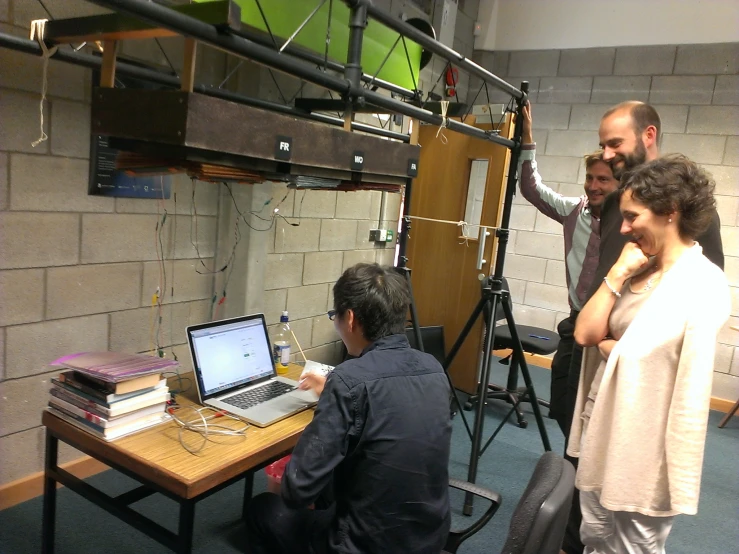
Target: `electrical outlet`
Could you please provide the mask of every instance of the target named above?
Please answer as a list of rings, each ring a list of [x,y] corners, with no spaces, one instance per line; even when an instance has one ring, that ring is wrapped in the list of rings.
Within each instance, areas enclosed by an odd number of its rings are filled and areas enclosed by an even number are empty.
[[[388,242],[392,240],[393,235],[393,231],[389,231],[384,229],[374,229],[370,231],[369,240],[373,242]]]

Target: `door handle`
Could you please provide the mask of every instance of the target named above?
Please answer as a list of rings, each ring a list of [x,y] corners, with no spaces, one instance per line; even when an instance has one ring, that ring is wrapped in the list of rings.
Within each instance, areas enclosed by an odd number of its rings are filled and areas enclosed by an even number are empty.
[[[476,269],[481,270],[483,265],[488,262],[483,257],[485,249],[486,238],[491,234],[486,227],[481,227],[482,232],[480,233],[479,246],[477,260],[477,264]]]

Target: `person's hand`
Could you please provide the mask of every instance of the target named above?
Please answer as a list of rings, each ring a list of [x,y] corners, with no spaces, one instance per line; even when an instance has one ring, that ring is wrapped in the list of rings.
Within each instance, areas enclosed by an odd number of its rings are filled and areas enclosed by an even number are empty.
[[[598,346],[599,351],[604,360],[608,360],[611,352],[617,343],[617,341],[613,339],[607,338],[599,343]]]
[[[298,388],[302,390],[313,390],[319,397],[324,389],[327,377],[319,372],[308,371],[303,373],[300,378]]]
[[[620,256],[617,261],[608,273],[609,282],[612,282],[613,286],[617,284],[621,284],[627,279],[635,274],[647,264],[649,260],[648,258],[637,244],[633,242],[627,242],[624,247]]]
[[[523,118],[523,123],[522,140],[523,144],[534,144],[532,129],[532,125],[531,104],[527,101],[526,105],[523,108],[522,112]]]

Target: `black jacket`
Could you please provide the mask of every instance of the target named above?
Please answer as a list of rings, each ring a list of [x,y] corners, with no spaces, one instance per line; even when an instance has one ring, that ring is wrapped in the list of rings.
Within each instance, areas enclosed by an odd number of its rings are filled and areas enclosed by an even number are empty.
[[[597,291],[608,272],[618,259],[624,246],[628,240],[627,236],[621,234],[620,230],[623,220],[620,210],[618,193],[614,192],[607,196],[602,207],[600,230],[600,256],[594,279],[587,297],[589,298]],[[724,258],[720,228],[720,221],[718,213],[714,210],[713,217],[708,229],[701,235],[695,239],[701,246],[706,257],[723,270],[724,266]]]
[[[432,356],[410,348],[405,335],[393,335],[382,338],[364,350],[360,357],[345,361],[330,374],[316,409],[313,421],[308,425],[295,448],[282,480],[282,497],[290,507],[306,507],[315,501],[327,486],[333,483],[336,515],[329,531],[327,551],[346,553],[417,554],[437,553],[443,548],[450,526],[448,487],[448,470],[451,430],[449,411],[449,384],[441,366]]]

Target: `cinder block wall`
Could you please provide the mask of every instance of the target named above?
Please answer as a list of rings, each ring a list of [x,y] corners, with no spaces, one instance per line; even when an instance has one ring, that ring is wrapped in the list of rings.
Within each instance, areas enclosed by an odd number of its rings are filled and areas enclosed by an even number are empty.
[[[733,298],[731,324],[739,324],[739,152],[739,43],[723,44],[499,52],[476,51],[474,58],[486,68],[518,87],[523,79],[530,82],[538,163],[544,182],[565,195],[581,195],[584,182],[584,167],[581,156],[598,148],[598,129],[600,118],[608,107],[625,100],[641,100],[655,105],[663,120],[662,153],[681,152],[700,164],[712,173],[717,183],[716,198],[721,219],[723,245],[726,256],[726,275],[730,283]],[[511,228],[515,229],[507,254],[505,272],[511,284],[517,322],[552,329],[569,312],[565,282],[562,227],[541,214],[518,194],[512,211]],[[726,326],[721,335],[715,362],[714,395],[734,401],[739,394],[739,334]],[[494,102],[504,102],[509,99],[496,92],[490,99]],[[469,93],[470,101],[480,86],[472,80]]]

